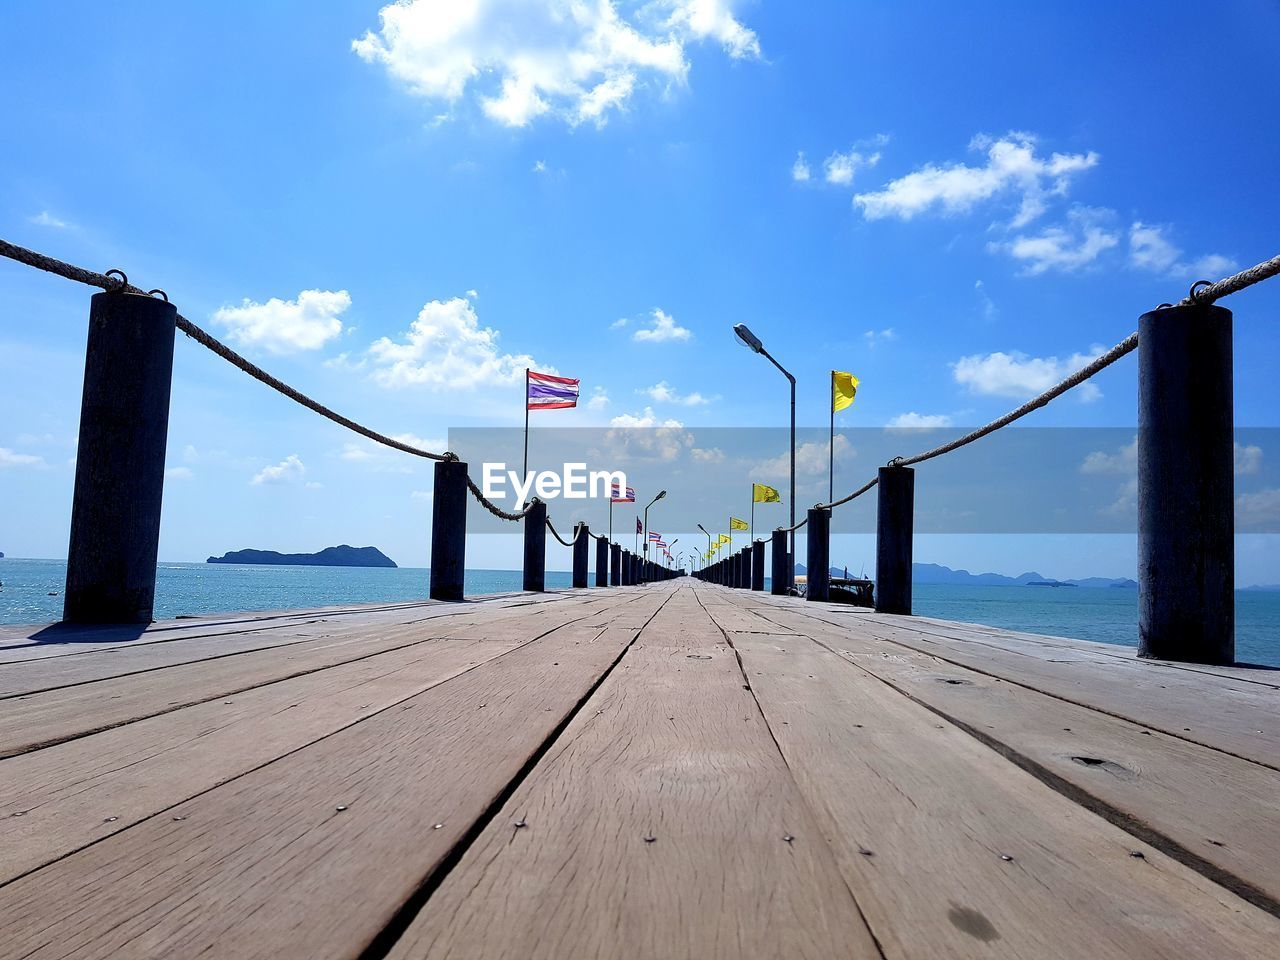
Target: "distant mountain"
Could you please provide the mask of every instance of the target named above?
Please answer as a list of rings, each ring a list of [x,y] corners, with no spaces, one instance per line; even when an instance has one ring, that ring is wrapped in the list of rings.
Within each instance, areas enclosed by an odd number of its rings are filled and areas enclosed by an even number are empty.
[[[1057,586],[1137,588],[1136,581],[1126,578],[1112,578],[1092,577],[1080,579],[1058,580],[1047,578],[1036,572],[1027,572],[1015,577],[992,573],[972,573],[966,570],[955,570],[938,564],[914,563],[912,567],[912,579],[914,583],[927,584],[1028,586]],[[842,568],[831,567],[831,576],[842,576]],[[805,567],[797,563],[796,570],[797,575],[805,574]],[[1276,588],[1250,588],[1252,589],[1280,589]]]
[[[297,565],[394,568],[398,565],[379,550],[371,546],[356,548],[345,544],[326,548],[314,554],[284,554],[273,551],[250,549],[229,552],[221,557],[209,557],[206,563],[273,565]]]
[[[1280,584],[1262,585],[1261,584],[1240,588],[1242,591],[1257,592],[1280,592]],[[0,553],[0,558],[4,555]]]

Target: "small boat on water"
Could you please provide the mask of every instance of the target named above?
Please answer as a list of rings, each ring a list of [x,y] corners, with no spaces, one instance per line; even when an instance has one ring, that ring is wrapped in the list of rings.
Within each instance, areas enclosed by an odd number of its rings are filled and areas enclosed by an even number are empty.
[[[872,608],[874,604],[874,581],[867,579],[843,577],[832,577],[829,582],[829,601],[863,607]],[[800,596],[807,596],[807,575],[796,575],[793,595]]]

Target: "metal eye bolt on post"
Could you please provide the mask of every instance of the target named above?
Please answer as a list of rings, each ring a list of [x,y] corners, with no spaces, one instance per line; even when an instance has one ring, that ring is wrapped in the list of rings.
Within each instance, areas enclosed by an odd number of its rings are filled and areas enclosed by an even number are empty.
[[[734,332],[740,342],[754,352],[765,357],[786,377],[790,385],[790,475],[789,498],[790,526],[794,528],[796,521],[795,512],[796,494],[795,471],[796,441],[796,378],[780,364],[765,348],[762,342],[745,324],[740,323],[733,326]],[[792,560],[787,566],[787,587],[794,575],[795,533],[793,529],[790,533],[788,550]]]

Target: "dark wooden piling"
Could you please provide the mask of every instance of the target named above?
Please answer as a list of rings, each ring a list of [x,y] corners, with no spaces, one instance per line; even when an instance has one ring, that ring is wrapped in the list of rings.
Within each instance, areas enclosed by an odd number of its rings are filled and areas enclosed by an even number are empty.
[[[1139,326],[1138,543],[1139,578],[1139,657],[1211,664],[1234,663],[1234,482],[1232,312],[1222,307],[1189,305],[1155,310],[1141,316]]]
[[[789,561],[789,554],[787,550],[787,533],[782,530],[776,530],[772,532],[771,543],[771,595],[786,595],[789,587],[788,565]]]
[[[587,524],[581,522],[575,526],[575,536],[572,549],[572,587],[577,588],[587,588],[589,584],[588,568],[589,564],[589,548],[590,536]]]
[[[542,593],[545,589],[545,555],[547,507],[545,502],[535,498],[524,518],[523,590]]]
[[[620,586],[623,584],[622,573],[622,549],[619,543],[613,543],[609,545],[610,559],[610,584],[613,586]]]
[[[434,470],[434,482],[430,577],[430,599],[459,602],[464,596],[465,553],[467,486],[468,465],[461,460],[437,461]]]
[[[751,578],[750,589],[754,591],[763,591],[765,576],[765,544],[763,540],[757,540],[752,543],[751,554]]]
[[[64,602],[64,621],[82,623],[150,623],[153,613],[173,362],[176,308],[163,299],[113,292],[94,295],[91,302]]]
[[[829,538],[830,510],[813,508],[807,511],[807,542],[806,599],[814,601],[825,601],[829,599],[830,565],[830,545]]]
[[[596,542],[595,571],[595,587],[605,587],[609,585],[609,542],[603,538],[598,538]]]
[[[874,597],[875,609],[882,613],[910,614],[912,610],[912,577],[914,468],[889,466],[878,470],[877,548],[876,579]]]

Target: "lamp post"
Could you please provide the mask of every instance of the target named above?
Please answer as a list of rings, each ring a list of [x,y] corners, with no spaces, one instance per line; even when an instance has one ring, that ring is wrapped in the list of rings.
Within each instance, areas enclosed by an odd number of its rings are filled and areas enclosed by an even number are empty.
[[[796,431],[795,419],[796,403],[796,381],[794,376],[784,368],[778,362],[765,348],[761,340],[751,332],[745,324],[740,323],[733,326],[733,330],[739,341],[754,352],[764,356],[786,377],[790,384],[791,402],[790,433],[790,525],[794,528],[796,522],[795,513],[796,490],[795,481]],[[795,532],[792,528],[789,539],[789,548],[794,566],[795,549],[794,544]]]
[[[644,510],[643,531],[644,536],[643,555],[646,560],[649,550],[649,534],[647,518],[649,508],[667,495],[667,490],[661,490],[646,506]]]
[[[669,555],[670,552],[677,542],[678,542],[679,538],[674,538],[670,543],[667,549]],[[670,562],[668,561],[667,565],[670,569]]]
[[[710,562],[712,535],[699,523],[697,525],[698,529],[706,535],[708,540],[708,546],[706,562]]]

